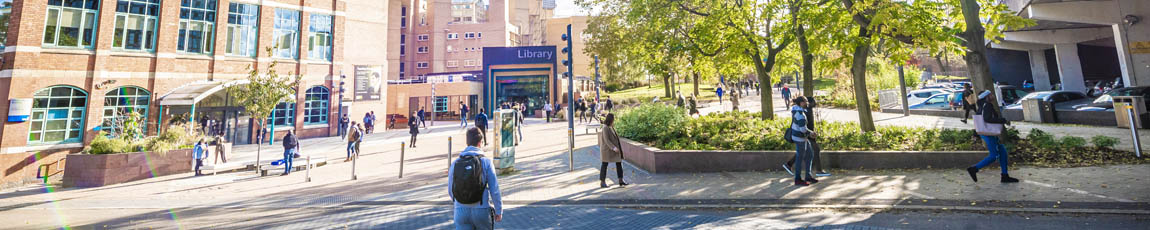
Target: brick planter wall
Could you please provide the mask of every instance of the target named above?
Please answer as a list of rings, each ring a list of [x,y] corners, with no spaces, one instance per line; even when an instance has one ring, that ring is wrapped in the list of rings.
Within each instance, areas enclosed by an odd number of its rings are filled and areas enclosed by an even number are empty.
[[[96,187],[127,182],[160,176],[190,172],[192,171],[192,149],[182,149],[180,150],[172,150],[165,154],[159,154],[148,152],[94,155],[90,154],[73,154],[67,155],[63,183],[67,187]]]
[[[672,173],[781,170],[781,166],[794,155],[795,151],[750,151],[690,150],[663,150],[637,142],[622,138],[623,152],[625,160],[651,173]],[[988,154],[984,151],[822,151],[823,166],[828,168],[859,169],[929,168],[965,168],[976,163]]]

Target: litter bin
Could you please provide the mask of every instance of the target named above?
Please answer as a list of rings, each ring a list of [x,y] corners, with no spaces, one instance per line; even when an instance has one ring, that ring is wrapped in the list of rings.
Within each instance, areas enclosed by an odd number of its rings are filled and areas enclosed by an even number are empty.
[[[1038,99],[1028,99],[1023,101],[1023,112],[1024,120],[1028,122],[1043,123],[1048,123],[1055,122],[1054,113],[1054,108],[1053,103]]]
[[[1127,104],[1132,105],[1134,113],[1133,115],[1135,128],[1144,128],[1143,124],[1146,118],[1150,116],[1145,115],[1147,111],[1146,109],[1145,98],[1138,96],[1114,96],[1113,98],[1114,112],[1118,127],[1123,128],[1129,128],[1131,123],[1130,118],[1129,111],[1126,107]]]

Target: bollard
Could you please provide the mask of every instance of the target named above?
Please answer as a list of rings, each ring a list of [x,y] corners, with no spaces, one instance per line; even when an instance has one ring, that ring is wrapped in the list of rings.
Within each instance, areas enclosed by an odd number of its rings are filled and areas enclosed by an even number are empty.
[[[405,142],[401,142],[401,158],[399,164],[399,178],[402,178],[403,172],[403,168],[405,152]]]
[[[306,166],[305,178],[305,182],[309,182],[311,181],[310,177],[310,173],[311,165],[310,160],[311,156],[309,154],[306,159],[306,163],[305,168]]]
[[[569,128],[568,130],[569,142],[569,172],[573,172],[573,158],[574,138],[574,134],[573,128]]]
[[[1128,102],[1125,107],[1129,111],[1127,112],[1130,123],[1130,128],[1132,133],[1132,137],[1134,145],[1134,149],[1136,154],[1136,157],[1141,158],[1141,148],[1140,137],[1138,131],[1136,127],[1133,106]]]
[[[450,170],[451,164],[451,160],[452,150],[451,152],[452,146],[451,147],[452,142],[452,138],[450,135],[448,138],[448,146],[447,157],[448,167]]]
[[[358,157],[358,152],[356,152],[356,154],[352,156],[352,171],[351,180],[357,180],[356,169],[356,165]]]

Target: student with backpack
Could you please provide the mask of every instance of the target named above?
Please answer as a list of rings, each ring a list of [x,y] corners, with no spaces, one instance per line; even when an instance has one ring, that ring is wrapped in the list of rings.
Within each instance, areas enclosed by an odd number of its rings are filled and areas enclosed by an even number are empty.
[[[297,154],[298,140],[291,130],[288,130],[284,137],[282,142],[284,150],[284,164],[285,172],[280,176],[285,176],[291,173],[293,157]]]
[[[482,138],[485,145],[487,144],[486,136],[485,136],[487,128],[488,118],[485,112],[484,108],[480,108],[478,113],[476,114],[475,119],[475,126],[484,134]]]
[[[805,97],[797,97],[793,99],[794,106],[791,108],[792,118],[791,124],[787,129],[784,135],[788,142],[793,142],[796,146],[796,159],[792,168],[794,170],[795,186],[807,186],[819,182],[811,175],[810,168],[812,154],[812,147],[808,139],[817,136],[815,132],[807,127],[807,118],[804,107],[808,106]],[[806,180],[802,179],[804,169],[807,169],[805,176]]]
[[[502,200],[497,177],[492,162],[481,154],[482,142],[484,132],[477,128],[469,128],[466,134],[466,142],[467,146],[460,154],[449,169],[449,178],[448,182],[449,194],[454,204],[454,222],[456,229],[494,229],[494,222],[502,221]]]

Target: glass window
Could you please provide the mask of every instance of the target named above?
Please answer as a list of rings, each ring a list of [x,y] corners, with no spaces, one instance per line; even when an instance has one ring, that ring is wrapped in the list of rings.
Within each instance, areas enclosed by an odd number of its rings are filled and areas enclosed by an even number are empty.
[[[113,48],[124,50],[154,51],[155,47],[155,41],[156,27],[159,11],[159,0],[121,0],[117,2],[114,27]]]
[[[266,124],[282,127],[286,126],[287,127],[294,126],[294,120],[296,103],[281,102],[277,105],[269,116]]]
[[[328,89],[322,86],[314,86],[306,91],[305,107],[304,120],[305,124],[327,124],[328,122],[329,105],[330,93]]]
[[[429,48],[425,46],[421,46],[423,47],[418,47],[417,52],[418,53],[428,53]]]
[[[448,97],[444,96],[439,96],[435,98],[434,108],[434,112],[447,112],[448,110]]]
[[[77,88],[69,86],[54,86],[37,91],[33,96],[33,106],[28,139],[29,144],[49,144],[78,142],[82,141],[82,134],[87,98],[87,93]]]
[[[148,118],[148,110],[150,103],[150,93],[146,90],[138,87],[130,86],[125,86],[113,90],[106,93],[104,105],[103,123],[101,125],[102,129],[112,135],[122,133],[124,123],[131,113],[134,112],[138,114],[138,119],[142,119],[138,123],[140,130],[145,130],[147,122],[143,122]]]
[[[99,0],[69,0],[67,1],[55,0],[48,1],[44,36],[42,41],[44,45],[61,47],[92,48],[95,34]]]
[[[399,50],[400,48],[400,56],[405,56],[405,45],[401,44]]]
[[[259,10],[259,6],[250,4],[230,3],[229,8],[227,32],[225,51],[226,54],[240,56],[254,57],[258,54],[257,47]]]
[[[308,48],[310,52],[308,56],[310,59],[331,61],[332,57],[332,51],[333,45],[332,41],[333,37],[332,32],[332,16],[326,15],[313,14],[310,16]]]
[[[447,39],[456,39],[458,38],[458,34],[456,33],[448,33],[447,35]]]
[[[274,33],[273,35],[276,42],[273,49],[273,53],[274,57],[283,58],[296,59],[298,54],[299,41],[299,24],[300,12],[286,9],[276,9],[275,14]]]
[[[428,68],[429,65],[428,62],[417,62],[417,68]]]
[[[186,53],[207,54],[211,54],[216,17],[217,0],[182,0],[181,3],[177,49]]]

